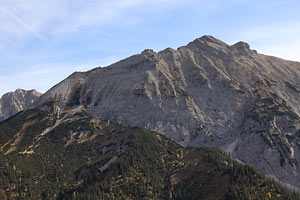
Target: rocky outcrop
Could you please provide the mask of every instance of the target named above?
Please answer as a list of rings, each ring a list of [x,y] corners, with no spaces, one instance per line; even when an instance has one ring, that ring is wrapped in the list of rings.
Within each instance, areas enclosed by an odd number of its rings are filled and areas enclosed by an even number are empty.
[[[41,96],[41,93],[37,92],[36,90],[32,90],[26,91],[21,89],[17,89],[15,92],[11,92],[4,94],[0,100],[0,121],[4,120],[17,113],[25,109],[34,103],[34,102],[37,98]]]
[[[97,68],[87,72],[77,72],[55,86],[40,98],[37,105],[42,105],[49,101],[55,101],[57,106],[61,108],[68,108],[83,106],[94,116],[133,126],[141,126],[161,133],[185,146],[210,146],[217,147],[230,153],[234,158],[251,165],[283,182],[299,189],[300,185],[298,174],[300,169],[298,165],[300,161],[300,124],[299,120],[300,108],[300,63],[285,60],[260,54],[251,49],[249,45],[243,42],[239,42],[233,45],[229,45],[211,36],[204,36],[176,50],[168,48],[157,53],[151,50],[146,50],[140,54],[128,58],[105,68]]]

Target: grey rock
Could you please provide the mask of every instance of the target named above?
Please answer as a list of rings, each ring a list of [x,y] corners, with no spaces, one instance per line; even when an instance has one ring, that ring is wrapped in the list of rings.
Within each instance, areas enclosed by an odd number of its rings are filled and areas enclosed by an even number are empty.
[[[0,100],[0,121],[2,121],[8,118],[25,109],[32,105],[37,98],[41,96],[41,93],[40,93],[35,90],[30,90],[28,91],[20,89],[17,89],[15,92],[11,92],[4,94]]]
[[[299,168],[300,156],[300,63],[260,54],[250,48],[247,43],[239,42],[233,45],[229,45],[211,36],[204,36],[176,50],[169,48],[156,53],[152,50],[147,50],[104,68],[96,68],[87,72],[76,72],[41,96],[38,100],[37,105],[41,106],[50,101],[54,101],[61,110],[83,106],[94,116],[132,126],[141,126],[161,133],[184,146],[207,146],[216,147],[231,154],[235,158],[240,161],[251,165],[279,181],[296,189],[300,188]]]

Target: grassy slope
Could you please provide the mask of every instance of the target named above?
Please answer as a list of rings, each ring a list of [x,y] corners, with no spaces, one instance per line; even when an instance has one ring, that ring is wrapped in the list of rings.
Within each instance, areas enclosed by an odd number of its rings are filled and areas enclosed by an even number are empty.
[[[137,127],[124,127],[118,124],[93,118],[83,110],[77,112],[67,111],[59,115],[52,110],[46,111],[35,109],[20,113],[0,124],[0,199],[136,199],[285,199],[300,199],[299,197],[257,173],[250,167],[241,165],[233,161],[227,156],[216,150],[204,148],[198,149],[191,148],[185,149],[156,133]],[[49,132],[44,131],[50,127]]]

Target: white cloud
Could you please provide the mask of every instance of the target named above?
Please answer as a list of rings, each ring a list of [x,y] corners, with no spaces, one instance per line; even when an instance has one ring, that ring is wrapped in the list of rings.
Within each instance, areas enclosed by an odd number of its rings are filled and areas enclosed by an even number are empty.
[[[25,68],[21,71],[16,71],[13,73],[2,75],[0,73],[0,99],[3,94],[8,92],[13,91],[18,88],[29,90],[31,89],[35,89],[41,92],[45,92],[53,86],[64,79],[69,75],[75,71],[87,71],[96,67],[102,66],[106,66],[116,61],[122,59],[114,56],[110,56],[102,59],[94,60],[89,63],[84,63],[73,65],[75,64],[55,63],[48,63],[38,64],[31,67]]]
[[[36,89],[40,91],[44,91],[48,89],[49,89],[49,83],[52,85],[56,83],[55,81],[60,81],[62,77],[60,77],[62,73],[64,76],[63,70],[57,70],[55,75],[54,76],[55,71],[51,69],[42,68],[44,69],[34,71],[30,71],[19,73],[10,74],[5,76],[0,76],[0,82],[1,86],[0,91],[0,96],[7,92],[13,91],[18,88],[27,89],[27,90],[32,89]]]
[[[270,55],[278,57],[289,60],[296,61],[300,62],[300,39],[296,39],[295,37],[295,40],[284,42],[286,43],[276,43],[268,45],[266,45],[258,47],[260,52],[264,54]]]
[[[276,23],[257,26],[249,27],[235,33],[235,38],[239,38],[244,41],[248,42],[252,48],[257,50],[261,53],[275,56],[290,60],[300,61],[300,41],[299,37],[300,33],[300,21],[296,21],[292,22],[280,22]]]
[[[293,22],[282,22],[257,26],[249,27],[245,29],[241,32],[241,36],[246,39],[249,40],[255,40],[264,38],[265,39],[272,39],[276,38],[280,40],[284,40],[288,38],[291,39],[290,37],[295,37],[296,39],[298,35],[299,37],[300,29],[300,21],[295,21]]]

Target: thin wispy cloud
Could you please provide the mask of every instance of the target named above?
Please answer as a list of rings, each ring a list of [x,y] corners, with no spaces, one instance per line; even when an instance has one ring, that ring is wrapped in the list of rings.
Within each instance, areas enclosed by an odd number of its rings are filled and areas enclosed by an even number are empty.
[[[28,0],[24,1],[16,0],[5,0],[1,3],[0,12],[0,20],[1,24],[0,31],[1,36],[12,37],[25,37],[31,34],[43,40],[43,34],[69,33],[91,26],[96,26],[98,27],[104,24],[108,24],[117,19],[119,23],[127,19],[119,17],[130,17],[129,14],[130,9],[145,7],[141,9],[162,9],[166,6],[174,6],[179,3],[184,5],[184,1],[172,0],[174,1],[166,0],[118,0],[106,1],[92,0],[88,1],[84,0],[68,0],[64,1],[52,0],[43,0],[43,2],[36,0]]]
[[[26,29],[27,29],[28,32],[32,34],[38,38],[42,40],[44,40],[43,36],[40,35],[37,30],[28,23],[23,19],[19,17],[9,8],[5,10],[4,10],[0,8],[1,12],[4,14],[6,14],[18,23],[18,24],[15,25],[19,25]]]

